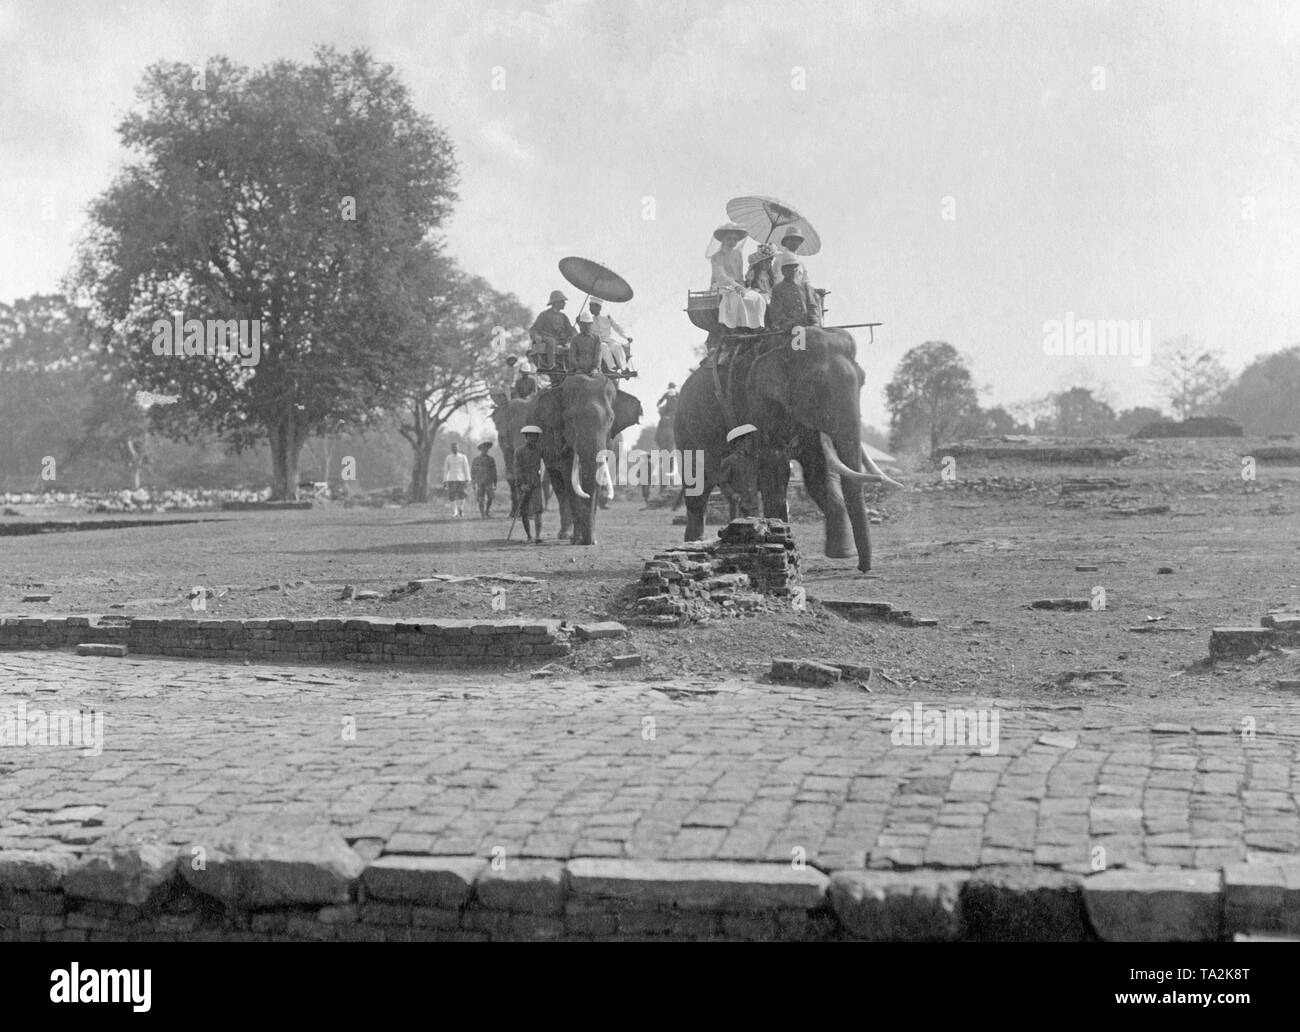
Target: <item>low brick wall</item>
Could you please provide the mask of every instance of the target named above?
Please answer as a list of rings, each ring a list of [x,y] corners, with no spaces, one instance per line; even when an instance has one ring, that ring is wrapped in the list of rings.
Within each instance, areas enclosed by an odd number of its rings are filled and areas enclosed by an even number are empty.
[[[505,620],[357,618],[271,619],[226,620],[83,615],[77,616],[0,616],[0,649],[62,648],[85,643],[121,644],[131,653],[205,659],[243,658],[297,661],[414,662],[453,665],[503,664],[512,660],[564,656],[573,651],[568,627],[558,620]]]
[[[719,531],[718,541],[686,546],[659,553],[645,564],[639,586],[635,611],[652,623],[676,625],[693,618],[715,615],[718,609],[740,611],[759,609],[766,596],[789,597],[800,582],[799,559],[788,523],[776,520],[747,518],[734,520]]]
[[[0,851],[0,941],[244,940],[429,941],[671,939],[707,940],[1048,941],[1221,941],[1240,934],[1300,935],[1300,864],[1243,863],[1208,872],[1173,869],[1119,870],[1083,877],[1036,868],[822,872],[785,863],[638,860],[386,855],[366,861],[338,838],[280,832],[268,841],[242,835],[203,847],[144,845],[81,854]]]

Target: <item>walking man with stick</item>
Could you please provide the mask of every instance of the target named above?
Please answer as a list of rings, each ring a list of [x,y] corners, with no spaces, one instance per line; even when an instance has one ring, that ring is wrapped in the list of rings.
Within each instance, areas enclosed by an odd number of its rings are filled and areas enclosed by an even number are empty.
[[[526,443],[515,450],[514,471],[519,496],[518,514],[522,521],[527,543],[541,544],[541,521],[544,501],[542,490],[542,459],[539,447],[541,429],[533,424],[522,428],[521,432]]]

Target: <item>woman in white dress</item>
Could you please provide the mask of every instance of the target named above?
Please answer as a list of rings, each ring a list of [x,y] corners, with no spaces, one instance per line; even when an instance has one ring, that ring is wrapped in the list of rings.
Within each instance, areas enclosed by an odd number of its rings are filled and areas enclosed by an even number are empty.
[[[744,283],[744,261],[739,245],[749,235],[744,228],[731,221],[717,228],[713,234],[716,244],[711,244],[708,255],[712,271],[711,288],[720,293],[719,320],[725,327],[763,329],[767,300],[759,291],[747,288]]]

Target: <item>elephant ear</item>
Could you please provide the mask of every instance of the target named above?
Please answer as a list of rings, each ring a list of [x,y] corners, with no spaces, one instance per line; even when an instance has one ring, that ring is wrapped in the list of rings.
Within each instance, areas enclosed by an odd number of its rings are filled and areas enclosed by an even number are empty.
[[[634,396],[620,390],[616,393],[613,405],[614,418],[610,433],[611,438],[617,435],[627,428],[640,422],[643,411],[641,402]]]

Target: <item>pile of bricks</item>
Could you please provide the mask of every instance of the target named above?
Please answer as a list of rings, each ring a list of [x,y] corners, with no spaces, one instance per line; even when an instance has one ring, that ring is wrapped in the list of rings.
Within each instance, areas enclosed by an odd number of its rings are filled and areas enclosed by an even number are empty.
[[[645,566],[639,585],[635,611],[651,625],[680,626],[694,619],[763,609],[766,596],[789,597],[800,582],[799,559],[789,525],[782,521],[743,517],[721,528],[717,542],[689,543],[680,548],[656,554]]]
[[[81,615],[53,617],[0,616],[0,648],[27,649],[76,646],[85,643],[126,646],[127,652],[204,659],[248,658],[305,662],[344,660],[360,662],[417,662],[451,666],[505,664],[515,659],[566,656],[573,650],[568,627],[557,620],[510,620],[357,618],[263,619],[194,619]]]

